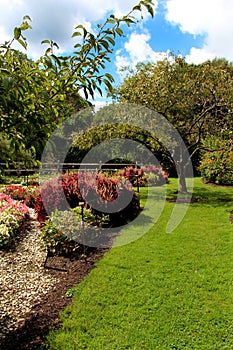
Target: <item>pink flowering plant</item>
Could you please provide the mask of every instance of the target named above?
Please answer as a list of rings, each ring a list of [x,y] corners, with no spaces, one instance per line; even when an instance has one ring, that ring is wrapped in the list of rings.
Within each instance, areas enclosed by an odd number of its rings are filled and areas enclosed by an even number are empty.
[[[6,185],[8,186],[3,186],[0,191],[8,195],[12,198],[19,201],[23,201],[28,207],[34,208],[34,204],[36,199],[39,194],[39,186],[37,185],[24,186],[20,185]]]
[[[0,249],[8,245],[19,231],[24,223],[29,217],[29,209],[23,202],[16,200],[12,199],[9,195],[0,192]]]

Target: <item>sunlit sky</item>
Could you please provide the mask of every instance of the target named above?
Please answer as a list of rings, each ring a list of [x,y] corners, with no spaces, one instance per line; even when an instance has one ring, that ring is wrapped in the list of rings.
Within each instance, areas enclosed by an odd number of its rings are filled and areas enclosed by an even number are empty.
[[[233,0],[154,0],[155,15],[153,19],[146,15],[142,21],[128,29],[126,26],[122,28],[126,36],[117,40],[117,44],[111,58],[111,63],[107,66],[106,70],[115,76],[116,82],[120,81],[120,67],[125,66],[133,66],[138,62],[159,60],[171,51],[186,57],[187,62],[198,63],[217,57],[224,57],[231,61],[233,60],[233,23],[232,19],[233,7]],[[33,29],[27,32],[28,46],[27,54],[36,60],[46,49],[40,42],[45,39],[52,39],[58,44],[60,53],[71,53],[75,42],[71,37],[76,25],[81,24],[85,25],[87,29],[95,32],[97,23],[103,22],[107,15],[111,13],[118,15],[127,14],[132,7],[137,4],[137,0],[42,0],[0,0],[0,43],[12,38],[13,28],[20,24],[24,15],[29,15],[32,19]]]

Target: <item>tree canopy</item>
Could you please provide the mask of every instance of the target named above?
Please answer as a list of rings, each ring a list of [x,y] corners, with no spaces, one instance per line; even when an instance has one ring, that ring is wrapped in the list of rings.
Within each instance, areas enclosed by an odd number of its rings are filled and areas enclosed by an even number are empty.
[[[231,135],[233,123],[233,64],[223,59],[216,59],[197,65],[187,63],[184,58],[176,57],[172,59],[167,59],[155,63],[139,64],[135,70],[129,72],[121,86],[115,90],[119,101],[125,101],[143,105],[152,108],[166,117],[180,133],[191,153],[195,153],[200,145],[202,139],[209,135],[217,135],[221,134],[223,138],[227,138]]]
[[[233,64],[224,59],[216,59],[197,65],[187,63],[184,58],[172,55],[172,56],[159,62],[138,64],[136,68],[129,70],[122,84],[115,90],[114,95],[115,99],[120,102],[128,102],[133,103],[151,108],[163,115],[176,129],[180,134],[192,158],[200,151],[203,146],[203,140],[207,137],[213,137],[217,136],[226,139],[232,138],[233,122]],[[181,158],[181,168],[186,167]]]
[[[106,62],[110,61],[110,57],[114,49],[116,37],[124,34],[122,27],[125,23],[128,27],[137,22],[134,11],[139,11],[142,15],[144,8],[153,16],[152,0],[142,0],[126,15],[119,18],[112,14],[101,24],[97,25],[97,34],[90,33],[83,25],[77,25],[72,36],[77,39],[73,52],[69,55],[56,55],[58,44],[51,40],[43,40],[42,44],[48,45],[44,55],[34,62],[19,51],[12,48],[13,41],[19,42],[23,47],[27,49],[27,41],[24,35],[25,31],[32,29],[30,16],[25,16],[20,26],[14,28],[13,39],[0,45],[0,128],[1,138],[10,148],[29,150],[38,156],[43,148],[45,141],[60,122],[72,113],[87,106],[89,97],[94,97],[94,92],[102,93],[105,87],[111,90],[114,78],[107,72],[105,72]],[[3,152],[1,161],[7,161],[12,153]],[[79,96],[82,90],[85,98]]]

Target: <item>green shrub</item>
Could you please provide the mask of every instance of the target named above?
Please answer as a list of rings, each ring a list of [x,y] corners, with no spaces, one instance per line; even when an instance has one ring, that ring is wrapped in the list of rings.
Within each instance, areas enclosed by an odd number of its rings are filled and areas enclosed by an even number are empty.
[[[205,182],[208,182],[223,185],[233,185],[233,149],[229,141],[222,142],[215,140],[215,144],[212,143],[213,151],[208,151],[203,154],[202,159],[200,163],[199,169],[202,177]]]
[[[108,216],[98,216],[92,213],[91,209],[89,209],[82,207],[78,207],[69,211],[54,211],[48,220],[43,223],[41,229],[41,238],[42,238],[44,247],[50,252],[57,255],[70,255],[74,253],[83,253],[84,249],[84,242],[86,238],[89,245],[95,246],[95,243],[101,234],[101,227],[109,221]]]

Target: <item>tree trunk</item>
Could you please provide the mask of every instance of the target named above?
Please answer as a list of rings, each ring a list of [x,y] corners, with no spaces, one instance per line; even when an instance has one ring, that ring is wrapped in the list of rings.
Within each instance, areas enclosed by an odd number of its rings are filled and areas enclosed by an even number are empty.
[[[186,173],[185,170],[185,165],[181,163],[177,168],[178,175],[179,179],[179,188],[178,192],[181,193],[186,194],[188,193],[187,188],[185,173]]]
[[[179,178],[179,193],[188,193],[187,188],[186,181],[185,177],[181,176]]]

